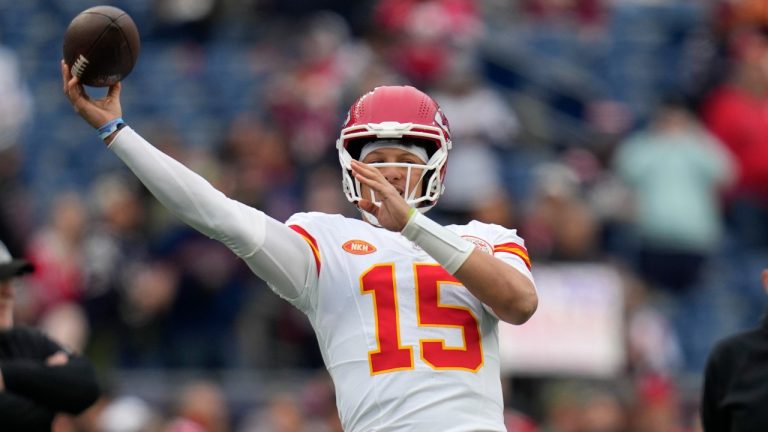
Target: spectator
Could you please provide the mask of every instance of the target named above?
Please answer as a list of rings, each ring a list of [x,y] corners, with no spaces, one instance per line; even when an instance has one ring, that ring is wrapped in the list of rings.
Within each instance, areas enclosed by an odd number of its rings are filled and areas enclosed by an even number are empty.
[[[83,352],[89,339],[89,334],[90,330],[85,313],[78,303],[62,303],[49,311],[40,321],[39,328],[53,340],[63,346],[76,352]]]
[[[627,368],[635,376],[655,375],[670,376],[681,369],[682,353],[677,335],[667,317],[658,310],[651,298],[652,293],[646,283],[630,271],[625,271],[626,291],[626,309],[625,313],[627,338],[628,361]]]
[[[582,396],[581,421],[580,432],[623,432],[627,430],[629,426],[629,419],[623,402],[618,391],[607,386],[603,387],[595,386],[586,390]]]
[[[672,432],[683,432],[689,430],[684,427],[683,405],[679,390],[672,379],[664,376],[651,374],[640,378],[636,385],[636,400],[633,415],[633,431],[642,432],[655,432],[659,431]]]
[[[598,242],[597,231],[597,217],[582,196],[580,180],[574,171],[566,165],[558,162],[540,164],[534,171],[534,190],[526,211],[523,228],[531,255],[541,259],[556,261],[587,261],[594,260]]]
[[[522,6],[525,13],[540,21],[550,22],[575,21],[580,25],[585,26],[594,26],[602,23],[605,19],[606,11],[606,7],[603,0],[572,0],[568,1],[554,0],[521,0]]]
[[[206,42],[210,37],[214,30],[215,19],[222,2],[218,0],[152,0],[153,15],[155,19],[155,38],[180,38],[197,42]]]
[[[549,383],[544,386],[541,396],[541,403],[544,413],[544,417],[542,423],[542,430],[548,432],[579,432],[581,421],[580,413],[581,411],[581,401],[582,397],[580,384],[572,381],[556,381],[558,382]]]
[[[121,321],[114,318],[121,315],[120,305],[129,295],[127,287],[130,281],[149,259],[148,243],[146,239],[146,206],[142,198],[138,183],[132,178],[116,174],[110,174],[96,179],[95,185],[90,196],[93,197],[94,219],[86,233],[83,242],[83,260],[82,267],[85,291],[82,303],[91,326],[90,351],[115,346],[115,340],[126,340],[115,336]],[[155,298],[159,295],[153,292],[150,298]]]
[[[284,136],[276,127],[261,120],[255,114],[247,113],[239,116],[229,125],[225,141],[222,146],[219,156],[222,165],[221,172],[221,183],[230,183],[227,192],[232,196],[250,205],[279,209],[286,208],[286,218],[290,213],[290,209],[296,206],[295,189],[297,170],[291,158],[289,146]]]
[[[297,64],[289,70],[277,74],[267,89],[268,99],[264,104],[290,149],[293,160],[300,166],[313,166],[328,156],[334,141],[338,114],[345,88],[351,79],[362,73],[367,61],[366,51],[358,49],[351,41],[348,25],[339,15],[326,12],[313,15],[305,25],[306,30],[298,40],[299,58]]]
[[[673,326],[682,345],[684,368],[697,369],[703,359],[699,348],[702,343],[703,324],[712,322],[712,306],[694,297],[703,287],[703,272],[721,246],[723,222],[720,210],[720,191],[730,180],[733,170],[730,159],[714,137],[706,131],[678,99],[669,99],[660,106],[650,126],[630,137],[621,144],[615,156],[615,169],[634,194],[635,210],[633,225],[637,242],[635,249],[637,271],[656,295],[656,305],[662,307]]]
[[[630,137],[620,145],[615,158],[616,170],[633,192],[636,209],[634,225],[639,242],[639,273],[657,288],[685,290],[697,283],[704,264],[721,243],[722,219],[719,208],[719,193],[731,178],[733,170],[728,156],[719,146],[718,141],[705,130],[679,100],[669,99],[662,104],[650,126]]]
[[[18,58],[14,51],[0,45],[0,115],[0,195],[3,199],[0,203],[0,238],[5,239],[7,246],[12,252],[19,253],[22,245],[27,243],[27,237],[32,229],[29,204],[20,175],[23,164],[23,152],[19,141],[24,126],[31,116],[32,110],[32,96],[23,81]]]
[[[166,316],[167,337],[160,346],[165,366],[176,367],[207,368],[237,367],[241,362],[242,356],[236,341],[235,330],[242,307],[251,294],[247,289],[244,281],[247,268],[222,245],[208,245],[208,238],[190,229],[180,228],[164,243],[160,259],[178,271],[174,295]],[[144,303],[143,296],[138,296],[136,305]],[[168,298],[164,297],[158,305],[164,307]],[[137,286],[140,292],[146,291]]]
[[[768,320],[764,319],[758,328],[733,335],[719,342],[710,354],[705,372],[701,406],[701,417],[704,432],[740,432],[768,430],[768,390],[765,383],[768,378],[768,368],[765,359],[768,354],[768,338],[766,338],[768,327]],[[764,268],[761,277],[764,293],[768,293],[768,268]]]
[[[112,341],[115,359],[109,359],[111,365],[122,367],[157,367],[164,364],[166,345],[168,338],[170,316],[170,309],[177,295],[179,277],[177,269],[167,263],[143,264],[129,273],[126,277],[124,291],[121,295],[117,307],[117,318]]]
[[[33,236],[27,251],[30,260],[38,270],[30,277],[31,316],[24,319],[34,321],[61,302],[81,302],[84,293],[83,256],[83,243],[87,213],[82,197],[74,192],[68,192],[58,196],[50,213],[50,221],[39,229]]]
[[[451,121],[450,125],[457,145],[452,156],[451,164],[446,174],[446,189],[440,209],[462,223],[469,219],[470,214],[498,196],[506,194],[502,173],[507,160],[514,155],[515,141],[519,128],[519,118],[499,93],[484,82],[479,63],[472,53],[467,52],[452,58],[450,65],[439,76],[434,97]]]
[[[469,0],[379,0],[374,9],[373,16],[374,25],[389,39],[388,59],[405,77],[418,86],[430,86],[442,72],[457,48],[475,48],[484,32],[484,24],[480,17],[480,8],[476,2]]]
[[[230,413],[225,396],[221,387],[218,383],[204,379],[200,379],[190,383],[183,388],[177,397],[175,417],[171,421],[166,432],[227,432],[231,430],[229,418]]]
[[[768,250],[768,225],[764,224],[768,217],[768,117],[764,114],[768,108],[768,21],[760,26],[753,25],[733,28],[727,36],[731,65],[727,80],[713,90],[704,103],[702,113],[706,125],[722,142],[735,159],[738,168],[736,181],[727,192],[727,220],[737,242],[743,248]]]
[[[287,393],[279,393],[270,398],[266,405],[261,411],[254,414],[243,427],[243,432],[301,432],[309,430],[308,422],[302,411],[299,403],[294,395]]]
[[[18,326],[14,327],[13,315],[15,294],[12,280],[17,277],[32,272],[34,268],[27,260],[13,259],[4,244],[0,241],[0,423],[4,432],[28,432],[51,431],[52,422],[58,411],[77,415],[95,402],[99,394],[99,388],[94,370],[88,360],[69,351],[37,329]]]
[[[0,44],[0,92],[3,96],[0,100],[0,151],[17,145],[22,129],[32,112],[32,99],[28,89],[22,80],[21,70],[18,59],[15,53]]]
[[[161,430],[160,423],[160,416],[157,411],[141,398],[134,396],[118,396],[104,401],[104,405],[102,409],[96,417],[96,421],[95,429],[102,432],[144,432],[157,431]]]

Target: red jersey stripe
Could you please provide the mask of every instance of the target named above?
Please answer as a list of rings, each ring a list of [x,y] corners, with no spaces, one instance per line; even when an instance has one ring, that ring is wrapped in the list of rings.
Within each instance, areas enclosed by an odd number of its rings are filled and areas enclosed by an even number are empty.
[[[321,259],[319,250],[316,239],[312,236],[303,228],[297,225],[289,225],[289,227],[303,237],[310,247],[313,253],[315,259],[318,276],[320,271],[321,265]]]
[[[499,244],[494,246],[494,253],[500,252],[504,252],[513,254],[521,258],[527,266],[530,271],[531,267],[531,262],[526,249],[522,246],[515,243],[510,242],[510,243]]]

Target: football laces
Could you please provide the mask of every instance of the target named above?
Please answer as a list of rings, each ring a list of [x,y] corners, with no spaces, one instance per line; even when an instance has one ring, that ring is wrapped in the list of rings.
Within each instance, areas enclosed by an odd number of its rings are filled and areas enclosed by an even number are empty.
[[[84,72],[89,62],[81,53],[77,59],[74,63],[71,68],[71,74],[76,77],[80,78]]]

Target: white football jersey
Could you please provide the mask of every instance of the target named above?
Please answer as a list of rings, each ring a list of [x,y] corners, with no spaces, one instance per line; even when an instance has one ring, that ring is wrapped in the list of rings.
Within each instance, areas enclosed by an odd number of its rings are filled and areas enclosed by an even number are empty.
[[[162,203],[188,225],[228,246],[279,294],[305,313],[315,329],[323,358],[334,382],[341,421],[346,432],[474,432],[489,431],[504,432],[498,337],[498,318],[432,258],[400,234],[358,220],[320,213],[302,213],[292,216],[286,224],[301,236],[293,236],[288,228],[258,210],[227,198],[206,180],[158,150],[127,126],[117,134],[110,147]],[[516,268],[531,279],[530,263],[521,239],[511,230],[495,225],[474,222],[445,227]]]
[[[324,361],[336,387],[337,403],[343,427],[348,432],[419,431],[462,432],[493,431],[504,432],[497,323],[498,318],[451,275],[421,249],[401,235],[356,219],[320,213],[299,213],[285,223],[305,238],[313,253],[318,272],[317,285],[309,287],[291,302],[308,316],[315,330]],[[473,221],[467,225],[452,225],[447,227],[486,252],[494,254],[530,277],[529,262],[521,239],[513,230]]]

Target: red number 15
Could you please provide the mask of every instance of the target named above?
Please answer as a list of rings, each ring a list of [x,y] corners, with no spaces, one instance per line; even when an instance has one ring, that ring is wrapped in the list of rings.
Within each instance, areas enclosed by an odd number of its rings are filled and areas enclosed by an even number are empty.
[[[477,319],[469,308],[453,305],[440,304],[440,284],[461,285],[455,278],[438,265],[430,264],[415,264],[414,268],[416,295],[416,314],[418,325],[424,327],[448,327],[462,329],[463,347],[446,347],[443,339],[420,339],[420,349],[422,360],[435,369],[452,369],[476,371],[482,366],[483,360],[481,338]],[[401,346],[398,301],[394,264],[373,265],[361,277],[361,293],[373,295],[377,348],[368,353],[369,361],[372,374],[412,369],[414,365],[412,346]]]

